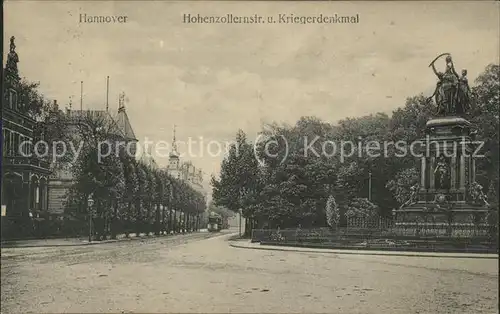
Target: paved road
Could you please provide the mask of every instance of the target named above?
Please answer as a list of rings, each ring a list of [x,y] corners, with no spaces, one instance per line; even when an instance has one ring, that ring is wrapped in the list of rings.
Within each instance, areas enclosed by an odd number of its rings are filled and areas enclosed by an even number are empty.
[[[449,258],[351,255],[250,250],[230,247],[227,242],[228,235],[206,238],[212,236],[206,233],[110,244],[76,247],[2,249],[2,282],[1,301],[2,313],[56,312],[164,312],[186,313],[190,312],[293,313],[497,313],[498,283],[498,262],[490,259],[461,259]]]

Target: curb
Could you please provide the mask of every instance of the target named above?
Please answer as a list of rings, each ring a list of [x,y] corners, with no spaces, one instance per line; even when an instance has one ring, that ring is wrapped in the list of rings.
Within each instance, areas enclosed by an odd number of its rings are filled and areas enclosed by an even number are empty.
[[[240,245],[236,244],[234,240],[230,240],[228,244],[232,247],[242,249],[265,250],[288,252],[313,253],[341,254],[346,255],[361,255],[384,256],[409,257],[426,257],[449,258],[461,258],[484,259],[498,259],[498,254],[491,254],[491,256],[485,256],[477,255],[479,256],[470,255],[470,253],[464,253],[464,255],[444,255],[432,253],[427,254],[417,253],[407,253],[385,252],[377,252],[365,250],[350,251],[339,249],[334,250],[328,249],[307,249],[309,248],[298,249],[294,247],[288,247],[279,248],[281,247],[258,246],[252,246]]]
[[[202,232],[197,232],[195,233],[179,234],[169,235],[149,236],[145,236],[125,238],[111,240],[97,241],[76,243],[64,244],[49,244],[33,245],[11,246],[6,243],[5,247],[3,242],[0,248],[5,249],[10,249],[33,248],[41,248],[46,247],[44,248],[57,247],[75,247],[82,246],[101,245],[113,243],[140,240],[154,239],[163,238],[167,238],[171,236],[197,234]]]

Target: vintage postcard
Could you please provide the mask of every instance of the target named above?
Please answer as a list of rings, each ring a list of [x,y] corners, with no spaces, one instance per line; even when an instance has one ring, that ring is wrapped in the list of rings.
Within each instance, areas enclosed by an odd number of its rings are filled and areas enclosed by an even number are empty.
[[[499,192],[500,2],[488,1],[371,1],[60,1],[8,0],[3,2],[1,242],[1,313],[498,313],[498,198]]]

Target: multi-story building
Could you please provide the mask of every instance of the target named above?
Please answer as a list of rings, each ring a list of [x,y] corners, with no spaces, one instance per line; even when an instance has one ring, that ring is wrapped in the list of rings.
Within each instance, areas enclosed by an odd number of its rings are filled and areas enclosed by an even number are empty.
[[[197,169],[190,161],[184,162],[180,161],[180,155],[177,150],[175,131],[174,127],[174,132],[172,144],[172,150],[169,155],[169,163],[167,167],[167,172],[174,177],[187,183],[197,191],[201,193],[206,197],[206,192],[203,186],[203,173],[201,169]]]
[[[197,190],[203,189],[203,183],[202,170],[200,169],[196,169],[196,167],[189,161],[181,163],[181,179],[186,182],[188,182],[191,186]]]
[[[33,141],[38,137],[35,131],[36,121],[28,114],[28,106],[20,93],[20,79],[17,65],[19,58],[15,50],[15,37],[10,38],[10,51],[8,55],[3,78],[2,133],[3,137],[2,148],[2,217],[2,235],[10,237],[22,236],[33,231],[33,219],[42,219],[43,213],[47,211],[48,195],[48,179],[50,172],[48,162],[34,155]]]
[[[67,109],[65,120],[68,124],[68,131],[77,138],[78,136],[77,128],[82,126],[85,117],[91,116],[102,121],[109,126],[109,131],[120,140],[124,142],[130,154],[135,156],[136,150],[137,140],[125,109],[124,98],[124,94],[120,94],[118,110],[114,113],[107,110],[73,110]],[[48,205],[50,213],[54,215],[63,215],[66,205],[67,193],[74,181],[71,170],[71,164],[59,166],[50,177],[49,186],[49,203]]]

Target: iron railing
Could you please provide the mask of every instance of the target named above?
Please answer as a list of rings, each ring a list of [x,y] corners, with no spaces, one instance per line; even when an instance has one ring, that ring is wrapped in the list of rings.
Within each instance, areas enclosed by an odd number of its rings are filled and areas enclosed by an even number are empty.
[[[462,247],[481,246],[491,248],[498,248],[498,227],[485,224],[434,224],[417,223],[402,225],[379,225],[371,227],[361,226],[355,226],[339,227],[334,229],[326,228],[300,229],[252,229],[252,242],[259,242],[265,244],[279,244],[302,245],[312,244],[317,245],[338,247],[367,246],[425,246],[430,247],[439,246]]]

